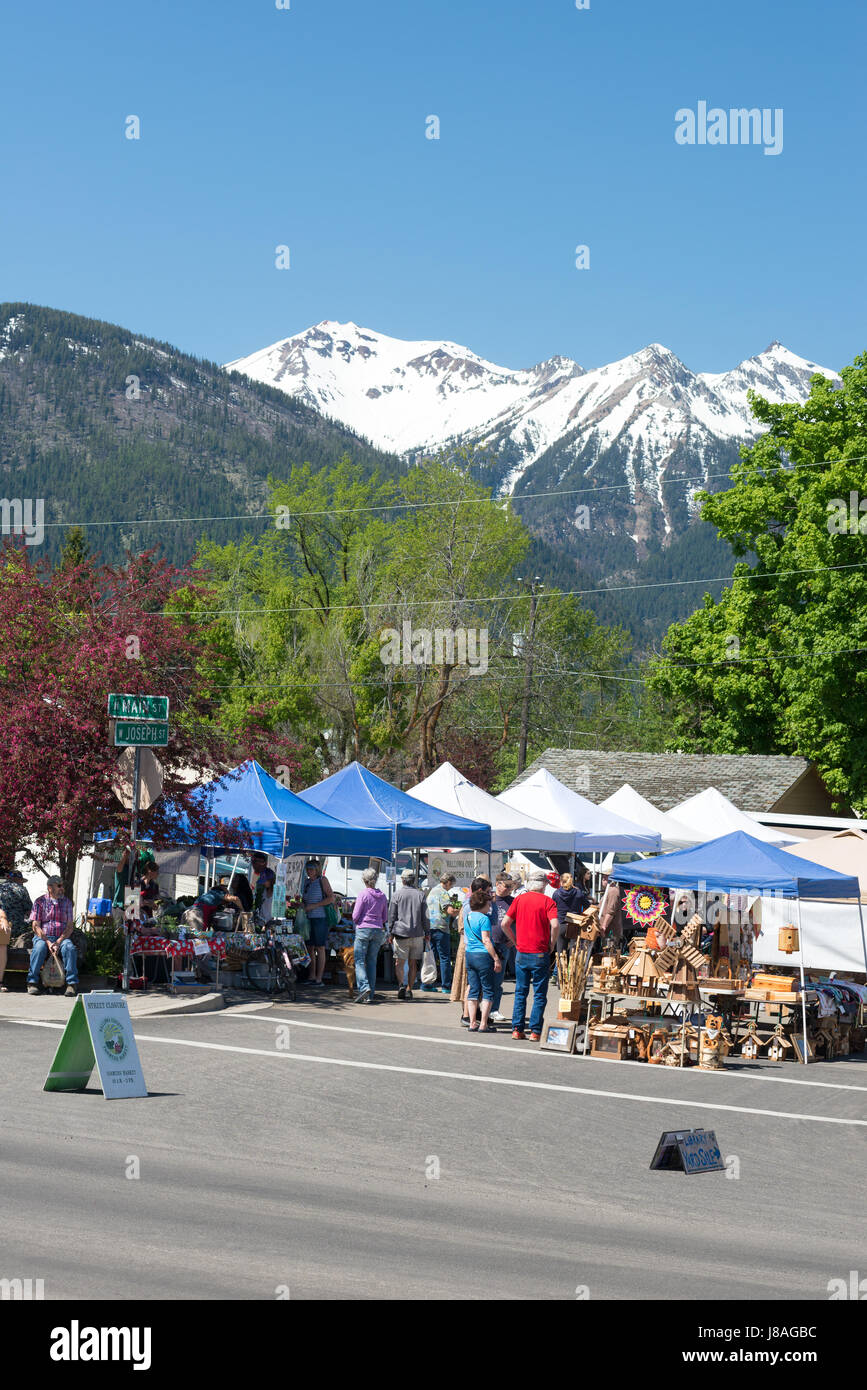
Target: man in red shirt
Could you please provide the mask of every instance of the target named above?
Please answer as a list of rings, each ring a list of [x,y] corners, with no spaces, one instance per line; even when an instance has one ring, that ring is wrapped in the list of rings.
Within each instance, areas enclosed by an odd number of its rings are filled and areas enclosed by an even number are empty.
[[[557,907],[553,899],[545,895],[546,875],[538,870],[529,876],[526,891],[515,899],[503,920],[504,927],[515,928],[517,951],[515,963],[516,984],[513,1008],[513,1038],[523,1040],[527,1036],[524,1031],[527,999],[531,982],[533,986],[533,1002],[529,1035],[531,1041],[540,1041],[551,968],[551,954],[556,948],[558,929]]]

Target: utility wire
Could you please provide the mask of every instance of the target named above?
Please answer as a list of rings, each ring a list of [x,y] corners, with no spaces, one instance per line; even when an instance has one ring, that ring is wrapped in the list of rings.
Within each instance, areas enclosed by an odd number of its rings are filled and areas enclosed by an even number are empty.
[[[300,518],[433,509],[479,505],[505,506],[510,502],[520,502],[550,497],[566,497],[611,492],[634,487],[634,483],[626,481],[620,484],[603,485],[572,489],[556,489],[507,495],[438,500],[429,502],[408,502],[397,500],[384,504],[349,507],[336,507],[298,511],[288,508],[286,514],[293,519]],[[149,517],[122,520],[108,519],[78,522],[66,521],[42,522],[43,528],[161,526],[171,524],[195,524],[218,521],[276,521],[275,511],[188,517]],[[800,469],[817,468],[840,463],[845,464],[864,461],[867,455],[800,462],[781,467],[783,472],[792,473]],[[731,481],[731,472],[705,474],[694,477],[671,477],[664,479],[664,486],[710,482],[722,479]]]

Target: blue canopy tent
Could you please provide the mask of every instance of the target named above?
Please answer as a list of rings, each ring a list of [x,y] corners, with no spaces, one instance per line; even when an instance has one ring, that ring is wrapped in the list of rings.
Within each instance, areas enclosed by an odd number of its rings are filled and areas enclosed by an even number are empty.
[[[365,825],[357,820],[351,823],[318,809],[275,780],[255,760],[248,760],[232,772],[197,789],[191,795],[212,816],[222,821],[236,822],[240,833],[234,843],[221,843],[220,849],[243,849],[248,836],[253,848],[280,858],[290,855],[314,853],[354,855],[389,858],[391,838],[387,830]],[[177,819],[178,840],[193,844],[196,838],[181,814]]]
[[[803,939],[799,899],[853,899],[857,902],[863,943],[864,932],[859,879],[794,855],[741,831],[736,831],[692,848],[643,860],[639,863],[615,864],[610,877],[617,882],[694,890],[790,897],[798,902],[799,954],[805,1063],[808,1056],[807,1045]],[[865,970],[867,966],[867,950],[865,946]]]
[[[388,835],[390,847],[385,857],[394,860],[401,849],[477,849],[491,853],[491,826],[463,818],[431,806],[407,794],[377,776],[356,761],[328,778],[300,793],[301,800],[327,814]]]

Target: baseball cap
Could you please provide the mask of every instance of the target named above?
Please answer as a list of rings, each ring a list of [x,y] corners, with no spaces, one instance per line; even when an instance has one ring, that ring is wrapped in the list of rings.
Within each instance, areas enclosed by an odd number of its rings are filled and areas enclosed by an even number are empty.
[[[47,885],[55,885],[62,886],[63,882],[62,878],[58,875],[51,875],[46,879]]]

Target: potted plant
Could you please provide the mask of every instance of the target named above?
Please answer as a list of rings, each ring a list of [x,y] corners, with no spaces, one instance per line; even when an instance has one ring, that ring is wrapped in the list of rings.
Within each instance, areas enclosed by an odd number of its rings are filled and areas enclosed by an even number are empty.
[[[84,962],[84,972],[101,977],[108,986],[114,987],[123,965],[124,940],[122,930],[118,930],[111,921],[103,926],[98,927],[88,934],[87,945]]]

